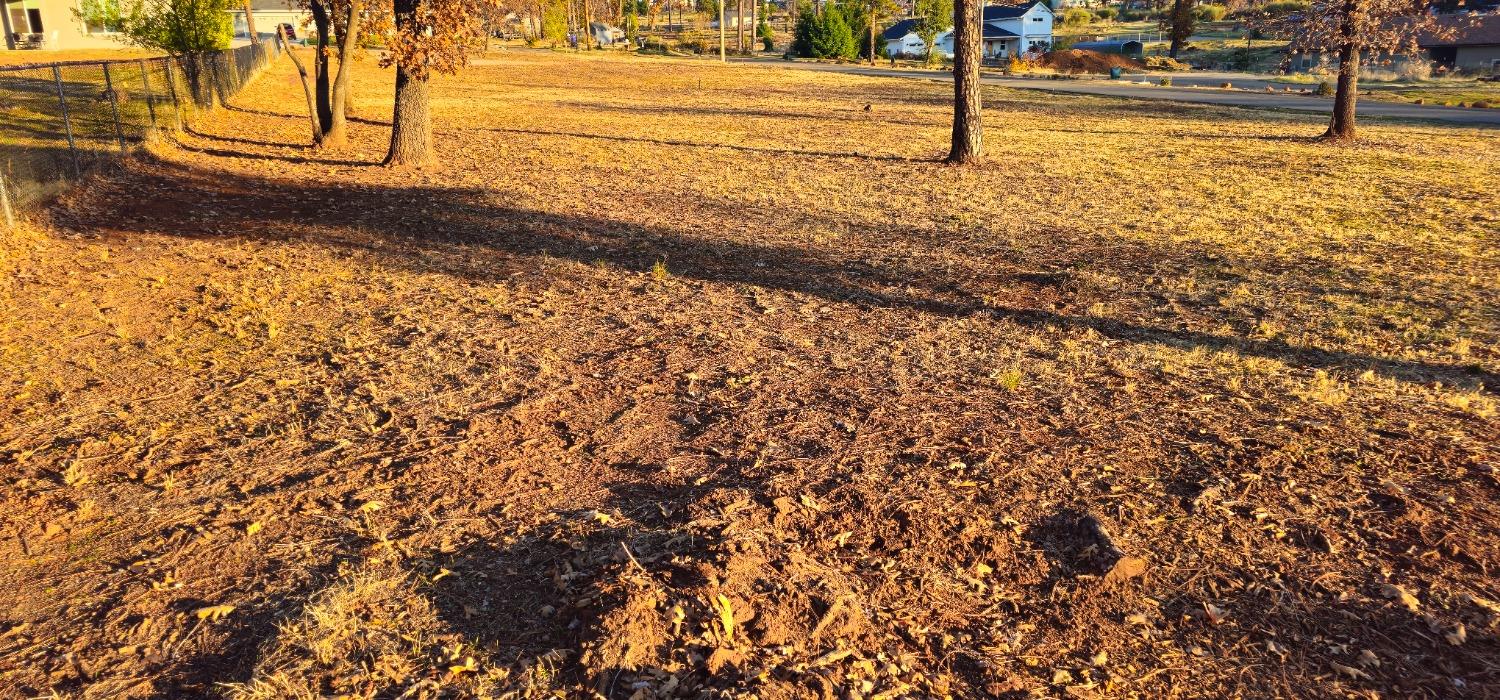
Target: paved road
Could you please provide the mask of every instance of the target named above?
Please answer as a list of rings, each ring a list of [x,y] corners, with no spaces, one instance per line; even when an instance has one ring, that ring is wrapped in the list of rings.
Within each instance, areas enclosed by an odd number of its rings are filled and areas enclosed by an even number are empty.
[[[1154,99],[1256,108],[1300,111],[1331,114],[1332,99],[1298,94],[1223,90],[1216,88],[1168,87],[1130,82],[1146,79],[1137,75],[1125,80],[1054,80],[985,76],[985,84],[1016,88],[1139,99]],[[1500,109],[1482,109],[1406,104],[1361,100],[1357,106],[1360,117],[1379,117],[1446,122],[1455,125],[1500,127]],[[951,80],[951,74],[945,71],[884,68],[854,65],[775,61],[747,59],[751,62],[794,68],[913,79]],[[1183,74],[1175,74],[1174,82],[1183,81]]]

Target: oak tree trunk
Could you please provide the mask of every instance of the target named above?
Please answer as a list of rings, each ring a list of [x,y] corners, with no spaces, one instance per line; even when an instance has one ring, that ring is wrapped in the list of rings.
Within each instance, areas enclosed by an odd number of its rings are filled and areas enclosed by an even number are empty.
[[[1356,105],[1360,50],[1351,44],[1347,44],[1340,48],[1340,65],[1333,109],[1330,125],[1322,138],[1330,140],[1352,140],[1356,138]]]
[[[402,165],[423,166],[432,163],[432,131],[429,107],[429,83],[426,77],[413,75],[404,68],[398,66],[395,87],[395,100],[391,138],[389,151],[384,163],[390,166]]]
[[[331,90],[330,109],[330,118],[322,140],[323,145],[334,146],[341,145],[347,141],[346,109],[350,98],[348,86],[351,71],[349,67],[355,51],[362,11],[361,3],[356,0],[351,0],[348,4],[348,14],[344,23],[339,51],[339,68]]]
[[[318,122],[313,90],[309,84],[307,71],[303,63],[289,45],[282,27],[278,24],[277,31],[277,36],[283,48],[291,59],[299,75],[307,103],[313,145],[321,143],[323,133]]]
[[[252,0],[244,0],[243,7],[246,16],[247,30],[251,43],[257,45],[261,42],[257,33],[254,18],[252,6]]]
[[[869,64],[873,67],[876,63],[876,33],[875,4],[872,2],[869,17],[869,37],[870,41],[869,54]]]
[[[317,34],[317,47],[314,58],[315,93],[318,121],[322,132],[326,134],[331,126],[333,118],[332,114],[328,48],[331,23],[326,6],[319,0],[310,0],[309,5]]]
[[[983,154],[982,122],[981,115],[982,101],[980,75],[981,41],[980,0],[957,0],[954,5],[954,116],[950,151],[946,162],[958,164],[977,161]]]

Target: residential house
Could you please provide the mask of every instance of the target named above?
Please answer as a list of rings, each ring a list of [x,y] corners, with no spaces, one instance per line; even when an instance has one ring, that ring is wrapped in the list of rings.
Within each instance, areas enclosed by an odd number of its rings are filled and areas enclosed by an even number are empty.
[[[1483,73],[1500,74],[1500,14],[1493,13],[1476,17],[1457,15],[1440,16],[1437,21],[1452,30],[1452,36],[1440,39],[1430,34],[1418,38],[1418,45],[1435,67],[1464,70]]]
[[[1500,13],[1481,15],[1454,14],[1437,16],[1436,21],[1447,30],[1418,36],[1417,46],[1421,53],[1417,56],[1395,55],[1367,56],[1364,61],[1367,65],[1390,66],[1403,73],[1412,68],[1414,63],[1427,63],[1414,73],[1425,74],[1427,69],[1458,70],[1472,73],[1500,75]],[[1294,72],[1329,72],[1337,70],[1339,61],[1334,51],[1305,51],[1289,54],[1289,68]],[[1438,33],[1451,35],[1439,38]]]
[[[991,5],[983,8],[982,23],[983,57],[987,59],[1002,59],[1024,53],[1047,51],[1053,43],[1054,14],[1045,2],[1035,0],[1031,3],[1016,5]],[[926,43],[915,33],[916,19],[905,19],[894,24],[883,33],[887,55],[894,57],[924,57],[927,53]],[[952,33],[950,29],[936,35],[933,51],[946,58],[951,58],[953,54]]]
[[[0,0],[3,9],[0,13],[0,23],[3,27],[6,50],[32,49],[71,49],[116,48],[121,45],[112,39],[115,33],[112,28],[94,25],[86,25],[73,12],[79,6],[75,0]]]
[[[311,13],[294,0],[251,0],[251,11],[254,17],[256,33],[265,39],[275,35],[278,26],[283,24],[290,25],[293,32],[293,39],[315,34],[311,29]],[[238,39],[248,39],[248,28],[244,8],[240,6],[228,11],[232,16],[234,36]]]
[[[41,49],[45,50],[108,49],[121,47],[116,28],[86,22],[74,12],[82,6],[80,0],[1,0],[0,22],[3,26],[5,50]],[[257,32],[263,37],[274,35],[277,25],[291,24],[300,35],[310,15],[306,10],[297,8],[294,0],[252,0]],[[236,38],[247,39],[248,35],[243,7],[230,10]],[[121,0],[100,0],[104,2],[117,2]]]

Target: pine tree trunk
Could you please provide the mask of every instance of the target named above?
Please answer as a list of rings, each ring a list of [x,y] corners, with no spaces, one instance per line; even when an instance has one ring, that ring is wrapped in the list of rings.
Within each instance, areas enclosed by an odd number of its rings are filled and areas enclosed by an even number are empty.
[[[592,18],[588,2],[588,0],[583,0],[582,6],[584,22],[584,29],[583,33],[585,49],[591,49],[593,39]]]
[[[726,62],[726,45],[727,43],[725,21],[725,6],[729,0],[718,0],[719,28],[719,53],[721,62]]]
[[[979,68],[982,49],[980,0],[956,0],[954,7],[954,114],[951,149],[946,162],[958,164],[976,162],[983,154],[982,120],[981,116],[982,100]]]
[[[1332,115],[1330,125],[1322,138],[1330,140],[1352,140],[1356,138],[1356,111],[1357,89],[1360,54],[1359,49],[1351,44],[1347,44],[1340,48],[1340,66]]]
[[[1169,27],[1171,34],[1170,38],[1169,57],[1176,59],[1183,46],[1183,40],[1180,36],[1178,24],[1181,20],[1182,14],[1184,10],[1183,5],[1186,0],[1173,0],[1172,10],[1169,16]]]
[[[871,3],[870,7],[869,22],[869,37],[870,41],[869,52],[869,64],[873,67],[876,63],[876,28],[875,3]]]
[[[344,144],[347,140],[346,109],[350,98],[348,87],[351,71],[349,67],[355,50],[362,12],[361,3],[356,0],[351,0],[348,4],[348,14],[344,22],[339,53],[340,58],[337,76],[332,86],[330,104],[330,118],[321,143],[326,146],[336,146]]]
[[[395,87],[395,101],[390,146],[389,151],[384,163],[389,166],[423,166],[432,163],[432,132],[429,107],[429,83],[426,78],[413,76],[404,68],[398,66]]]
[[[333,118],[332,114],[328,48],[330,28],[330,22],[326,7],[318,0],[310,0],[309,7],[314,20],[315,29],[318,35],[314,60],[315,93],[318,121],[322,132],[326,134],[331,127]]]

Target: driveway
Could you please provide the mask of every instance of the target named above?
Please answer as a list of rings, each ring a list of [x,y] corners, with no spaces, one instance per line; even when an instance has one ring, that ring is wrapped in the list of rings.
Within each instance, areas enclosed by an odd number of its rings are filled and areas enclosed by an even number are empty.
[[[1216,73],[1195,75],[1177,73],[1154,75],[1130,75],[1125,79],[1115,81],[1098,79],[1056,80],[985,75],[984,84],[1065,93],[1098,95],[1134,99],[1150,99],[1256,108],[1331,114],[1332,99],[1294,93],[1219,89],[1217,84],[1227,81],[1249,88],[1264,89],[1268,83],[1245,74]],[[1392,103],[1361,99],[1357,108],[1360,116],[1443,122],[1456,125],[1500,127],[1500,110]],[[854,65],[775,61],[749,59],[746,61],[794,68],[913,79],[952,80],[948,71],[885,68]],[[1162,88],[1154,82],[1169,74],[1177,85]],[[1141,84],[1131,81],[1149,81],[1153,84]],[[1190,85],[1210,85],[1214,87],[1194,87]]]

